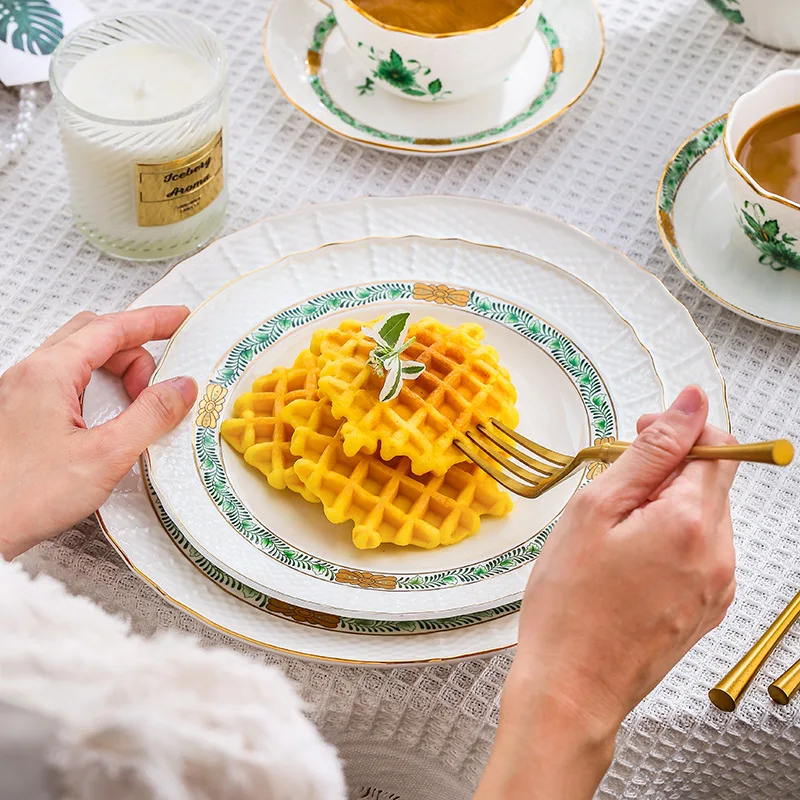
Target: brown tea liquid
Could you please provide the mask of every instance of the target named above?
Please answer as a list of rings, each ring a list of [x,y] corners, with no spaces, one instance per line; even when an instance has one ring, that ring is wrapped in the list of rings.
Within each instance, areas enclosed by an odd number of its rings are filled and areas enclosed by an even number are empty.
[[[464,32],[489,27],[513,15],[527,0],[353,0],[354,4],[376,20],[390,26],[420,33],[439,34]]]
[[[769,192],[791,200],[800,204],[800,105],[782,110],[760,121],[748,131],[741,141],[736,156],[738,161],[759,185]]]

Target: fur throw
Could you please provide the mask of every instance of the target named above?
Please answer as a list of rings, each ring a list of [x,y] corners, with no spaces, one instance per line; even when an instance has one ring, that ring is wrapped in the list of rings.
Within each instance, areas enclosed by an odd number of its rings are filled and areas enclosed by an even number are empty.
[[[20,566],[0,560],[0,701],[50,717],[56,723],[56,741],[49,758],[58,775],[65,800],[300,800],[340,800],[345,797],[343,773],[334,749],[325,743],[303,712],[303,705],[288,679],[279,672],[231,651],[202,648],[194,639],[169,633],[146,639],[131,634],[125,621],[112,617],[86,599],[71,596],[62,585],[44,575],[32,580]]]

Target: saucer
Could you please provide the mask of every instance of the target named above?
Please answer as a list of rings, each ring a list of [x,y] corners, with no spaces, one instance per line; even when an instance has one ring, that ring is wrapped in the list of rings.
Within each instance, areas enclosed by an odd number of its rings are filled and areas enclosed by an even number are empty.
[[[593,0],[545,0],[538,31],[511,75],[496,88],[460,102],[419,103],[384,92],[351,56],[328,5],[320,0],[276,0],[266,23],[264,35],[264,56],[274,80],[290,102],[325,128],[354,141],[384,149],[428,155],[444,155],[496,146],[525,136],[557,118],[585,93],[598,71],[604,52],[603,22]]]
[[[777,271],[759,261],[759,254],[738,224],[726,180],[726,161],[722,143],[726,117],[722,116],[694,133],[678,150],[667,165],[658,190],[657,221],[663,241],[674,261],[688,279],[709,296],[730,310],[753,321],[785,331],[800,332],[800,272],[789,270]]]

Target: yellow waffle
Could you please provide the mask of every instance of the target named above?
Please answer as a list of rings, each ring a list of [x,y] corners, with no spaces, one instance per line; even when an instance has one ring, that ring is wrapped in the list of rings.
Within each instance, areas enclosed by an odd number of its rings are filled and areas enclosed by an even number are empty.
[[[383,381],[366,362],[376,343],[361,331],[362,323],[352,320],[344,321],[336,330],[318,330],[312,338],[311,352],[320,357],[319,394],[331,400],[334,418],[346,420],[341,431],[346,456],[354,456],[357,452],[375,453],[380,444],[380,458],[387,460],[403,455],[410,458],[413,472],[419,476],[430,471],[440,476],[453,465],[468,460],[452,442],[462,434],[493,417],[514,428],[519,419],[515,404],[517,395],[507,370],[500,366],[497,350],[482,343],[484,332],[479,324],[469,323],[452,328],[428,317],[410,326],[408,336],[417,338],[400,357],[424,363],[427,370],[416,380],[404,382],[399,397],[381,404],[379,396]]]
[[[245,461],[261,471],[271,486],[277,489],[289,488],[301,494],[311,502],[318,502],[316,496],[309,493],[294,471],[295,456],[290,451],[292,428],[281,419],[281,412],[288,403],[300,399],[314,400],[318,399],[317,382],[319,371],[317,357],[307,349],[300,354],[291,368],[277,367],[269,374],[253,382],[252,391],[239,397],[234,404],[234,416],[222,422],[221,435],[231,446],[244,455]]]
[[[481,515],[504,516],[514,507],[511,500],[496,482],[471,462],[452,467],[442,476],[431,475],[414,476],[409,458],[399,457],[387,463],[376,456],[362,453],[350,456],[345,453],[340,433],[342,422],[334,418],[330,401],[297,400],[286,406],[281,418],[294,429],[291,446],[292,454],[298,458],[294,466],[295,472],[310,492],[322,502],[327,517],[332,523],[355,522],[351,538],[358,549],[372,549],[387,541],[400,546],[415,545],[427,549],[453,544],[475,533],[479,528]]]

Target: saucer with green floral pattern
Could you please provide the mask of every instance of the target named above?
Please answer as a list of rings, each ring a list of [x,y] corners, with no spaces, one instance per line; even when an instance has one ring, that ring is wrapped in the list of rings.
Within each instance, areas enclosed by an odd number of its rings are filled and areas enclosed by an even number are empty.
[[[524,137],[560,116],[585,93],[598,71],[604,52],[604,34],[601,16],[593,0],[545,0],[537,32],[511,74],[496,87],[474,97],[448,103],[446,88],[431,84],[442,101],[424,104],[383,91],[382,84],[388,81],[395,88],[418,85],[418,63],[404,60],[403,54],[394,51],[383,61],[378,57],[370,74],[351,57],[330,7],[321,0],[276,0],[266,23],[264,35],[264,55],[271,74],[287,99],[321,126],[348,139],[387,150],[428,155],[449,155],[492,147]]]
[[[666,166],[658,191],[657,222],[666,248],[684,275],[702,291],[728,309],[758,323],[796,333],[800,331],[800,250],[797,269],[783,268],[771,257],[772,232],[777,226],[764,216],[764,209],[756,205],[746,221],[747,234],[739,224],[726,179],[726,161],[723,146],[723,136],[726,120],[724,116],[711,122],[693,134],[678,150]]]

